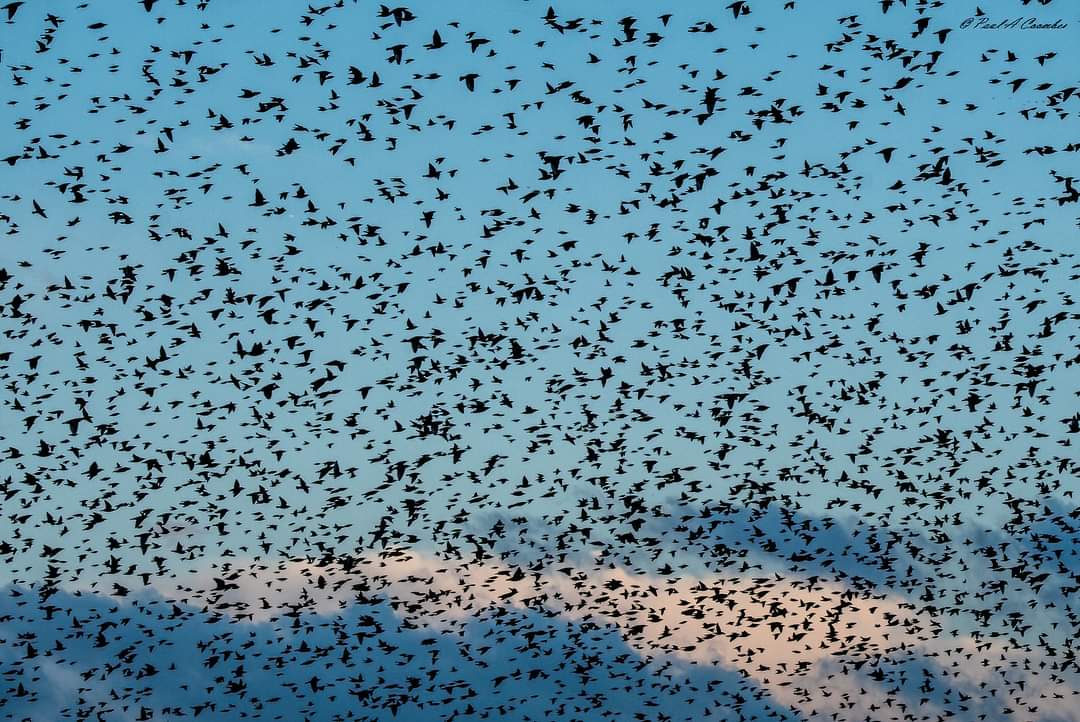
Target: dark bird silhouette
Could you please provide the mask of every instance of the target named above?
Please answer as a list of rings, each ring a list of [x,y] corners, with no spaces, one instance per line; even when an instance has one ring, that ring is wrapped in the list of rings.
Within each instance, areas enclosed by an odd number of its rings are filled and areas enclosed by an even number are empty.
[[[0,680],[3,719],[574,720],[1055,720],[1075,717],[1078,566],[1076,216],[1076,46],[1068,28],[988,27],[1015,18],[926,0],[843,1],[834,15],[806,2],[672,5],[630,15],[617,5],[280,3],[139,0],[119,3],[8,3],[3,65],[7,80],[0,190]],[[1022,21],[1052,23],[1046,3],[1025,3]]]

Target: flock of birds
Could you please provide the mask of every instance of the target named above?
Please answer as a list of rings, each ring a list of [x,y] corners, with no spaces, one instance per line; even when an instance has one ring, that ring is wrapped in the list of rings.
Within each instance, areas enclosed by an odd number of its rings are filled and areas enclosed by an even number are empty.
[[[939,0],[822,4],[788,0],[681,4],[414,3],[151,0],[60,4],[25,1],[0,6],[4,100],[0,146],[0,720],[50,720],[1080,720],[1080,550],[1077,282],[1078,18],[1064,17],[1058,29],[979,29],[1012,16],[1054,22],[1057,3],[1011,0],[983,8]]]

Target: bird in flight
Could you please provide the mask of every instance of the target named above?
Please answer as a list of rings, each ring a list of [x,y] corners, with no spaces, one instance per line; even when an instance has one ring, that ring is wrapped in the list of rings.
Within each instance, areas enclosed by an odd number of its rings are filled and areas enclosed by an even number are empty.
[[[1022,14],[921,0],[640,5],[504,2],[489,4],[118,0],[114,3],[4,4],[0,222],[0,720],[707,720],[1077,720],[1076,595],[1080,591],[1077,252],[1076,23],[1044,2],[1021,2]]]

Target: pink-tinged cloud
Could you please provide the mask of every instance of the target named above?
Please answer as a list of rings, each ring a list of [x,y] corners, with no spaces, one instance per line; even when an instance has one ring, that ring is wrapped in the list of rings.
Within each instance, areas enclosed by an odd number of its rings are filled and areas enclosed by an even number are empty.
[[[912,708],[934,720],[948,712],[929,698],[909,697],[873,680],[872,671],[906,659],[931,660],[944,671],[942,683],[958,689],[949,700],[962,705],[987,705],[1000,720],[1080,720],[1077,690],[1048,666],[1032,665],[1033,651],[961,636],[947,637],[936,620],[899,596],[856,591],[837,583],[788,576],[744,577],[738,576],[672,577],[644,574],[606,565],[527,569],[496,562],[476,563],[449,562],[416,551],[400,549],[356,558],[348,571],[342,565],[292,561],[271,564],[232,559],[177,580],[173,586],[157,588],[166,597],[212,608],[255,621],[268,621],[290,607],[330,615],[350,606],[358,596],[385,596],[397,615],[415,626],[452,629],[492,607],[511,606],[616,627],[627,644],[644,659],[713,666],[736,671],[768,691],[774,699],[813,719],[899,719]]]

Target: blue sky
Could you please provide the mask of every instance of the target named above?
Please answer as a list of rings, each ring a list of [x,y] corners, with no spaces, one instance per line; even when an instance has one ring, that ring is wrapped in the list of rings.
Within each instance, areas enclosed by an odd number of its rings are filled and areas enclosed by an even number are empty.
[[[2,639],[47,634],[29,599],[56,585],[55,605],[106,614],[118,588],[166,599],[186,577],[211,583],[222,564],[338,564],[391,549],[491,570],[530,569],[556,588],[562,567],[603,580],[612,570],[690,590],[694,579],[820,579],[909,610],[933,638],[992,639],[1041,660],[1069,657],[1074,632],[1077,342],[1076,324],[1075,73],[1080,18],[1067,3],[865,3],[749,2],[746,15],[708,3],[595,5],[411,3],[400,24],[376,3],[159,3],[146,12],[141,3],[21,4],[0,31],[6,85],[0,205],[0,371],[3,375],[0,582],[28,596],[0,622]],[[688,680],[733,691],[741,673],[765,696],[758,713],[825,715],[835,700],[811,704],[734,661],[666,651]],[[48,680],[8,654],[3,685],[39,688],[38,699],[12,703],[10,715],[50,716]],[[589,663],[616,677],[616,654],[645,655],[624,621],[599,604],[613,651]],[[184,617],[210,636],[213,588],[190,592]],[[1061,20],[1062,29],[976,28],[975,18]],[[417,590],[391,570],[385,604]],[[100,667],[105,651],[79,648],[72,668]],[[484,686],[484,705],[516,707],[514,694]],[[544,606],[565,638],[582,619]],[[155,690],[153,709],[198,702]],[[666,715],[685,712],[666,693],[650,688]],[[483,620],[464,617],[461,633],[483,639]],[[299,660],[278,677],[306,685]],[[664,662],[633,671],[647,687]],[[276,621],[247,622],[269,640]],[[150,636],[177,634],[146,619]],[[628,719],[644,701],[612,712]],[[1075,665],[1054,671],[1072,684]]]

